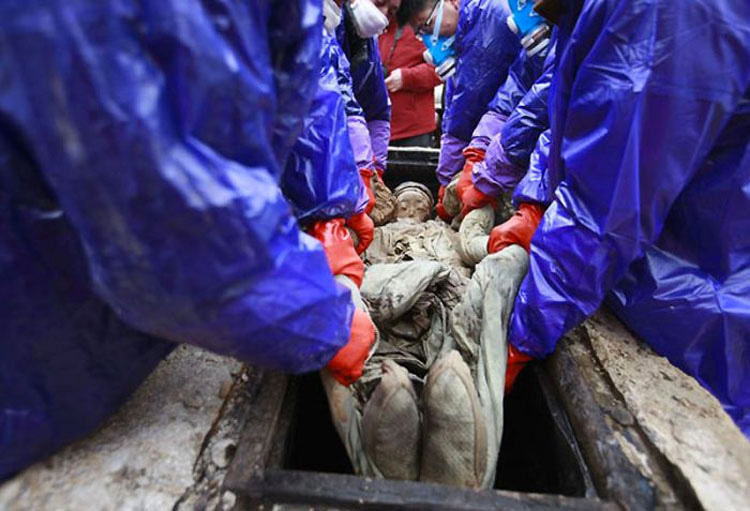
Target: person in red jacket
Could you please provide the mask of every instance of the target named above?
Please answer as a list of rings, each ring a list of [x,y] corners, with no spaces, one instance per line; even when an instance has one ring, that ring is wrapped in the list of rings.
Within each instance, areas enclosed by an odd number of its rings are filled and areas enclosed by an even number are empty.
[[[432,135],[436,128],[436,116],[434,102],[434,87],[441,83],[432,65],[426,62],[423,57],[425,46],[416,36],[412,28],[407,24],[400,27],[395,16],[390,16],[390,23],[385,32],[380,35],[378,44],[386,78],[386,84],[392,104],[391,119],[391,145],[432,147]]]

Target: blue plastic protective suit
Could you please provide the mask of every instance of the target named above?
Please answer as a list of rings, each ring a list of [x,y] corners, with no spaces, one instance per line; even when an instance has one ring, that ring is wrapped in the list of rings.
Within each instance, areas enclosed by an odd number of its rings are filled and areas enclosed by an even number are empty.
[[[510,68],[506,79],[502,86],[498,89],[495,95],[488,105],[488,110],[495,112],[506,117],[510,116],[517,105],[542,73],[544,67],[546,51],[531,57],[527,54],[526,50],[522,48]]]
[[[250,362],[291,371],[321,368],[348,339],[352,310],[349,293],[334,283],[321,245],[301,232],[277,184],[280,173],[275,152],[299,130],[311,98],[281,105],[277,101],[314,88],[320,53],[320,2],[251,2],[147,1],[30,0],[0,3],[0,303],[0,480],[100,425],[177,342],[188,342]],[[268,20],[278,19],[276,8],[284,10],[285,32],[314,39],[285,48],[275,40]],[[294,93],[284,90],[288,86],[301,87]]]
[[[540,204],[545,208],[549,206],[554,199],[554,195],[558,182],[551,182],[552,177],[548,170],[548,164],[550,137],[550,130],[548,129],[541,134],[533,151],[530,157],[529,166],[525,175],[521,181],[517,186],[513,195],[513,203],[517,207],[522,203],[536,203]]]
[[[361,106],[355,97],[353,81],[350,64],[340,45],[337,38],[335,38],[336,44],[329,44],[330,51],[329,55],[331,66],[335,69],[340,93],[344,99],[345,109],[347,116],[352,117],[358,116],[364,119],[365,115]],[[325,36],[332,38],[334,36]]]
[[[541,69],[534,82],[515,106],[502,129],[500,136],[506,157],[515,165],[523,169],[527,168],[531,154],[542,132],[549,127],[549,113],[548,102],[550,85],[554,74],[556,55],[555,31],[553,31],[553,39],[550,43],[549,51]]]
[[[587,0],[576,24],[564,18],[558,46],[558,65],[550,96],[551,139],[548,171],[559,185],[532,242],[529,273],[517,296],[508,338],[523,352],[537,357],[551,353],[559,337],[597,309],[604,299],[633,331],[712,391],[744,431],[750,435],[750,235],[750,87],[750,3],[743,0],[727,1],[686,0],[679,5],[653,0]]]
[[[465,142],[470,140],[473,131],[495,94],[506,79],[510,67],[518,55],[521,46],[517,36],[510,31],[506,23],[508,12],[506,6],[500,0],[465,0],[460,3],[459,18],[455,42],[457,65],[455,74],[451,79],[450,91],[446,98],[446,110],[443,120],[443,132]]]
[[[356,166],[348,132],[344,98],[339,87],[338,76],[345,75],[346,69],[337,69],[345,60],[334,37],[326,34],[323,38],[321,53],[321,64],[318,84],[309,113],[305,118],[304,127],[287,162],[282,182],[282,188],[300,223],[331,218],[347,218],[355,214],[363,191],[360,177]],[[345,90],[350,90],[345,83]]]
[[[336,37],[349,62],[352,76],[354,95],[364,112],[364,116],[367,122],[376,120],[390,121],[390,103],[387,89],[385,85],[382,65],[376,38],[363,39],[358,37],[351,22],[349,13],[346,9],[342,9],[342,21],[336,31]]]
[[[387,149],[390,137],[391,104],[386,86],[376,37],[363,39],[358,36],[348,9],[342,9],[342,21],[336,31],[336,37],[350,65],[353,92],[356,100],[362,110],[362,119],[353,119],[350,113],[350,131],[352,145],[359,168],[374,166],[383,172],[387,164]]]

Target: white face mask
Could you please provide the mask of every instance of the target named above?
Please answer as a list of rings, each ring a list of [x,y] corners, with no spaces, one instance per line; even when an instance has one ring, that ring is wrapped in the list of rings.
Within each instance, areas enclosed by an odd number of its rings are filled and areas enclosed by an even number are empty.
[[[333,34],[341,21],[341,10],[334,0],[324,0],[323,10],[324,22],[324,27],[329,34]]]
[[[359,36],[364,39],[376,36],[388,27],[388,18],[380,12],[370,0],[352,0],[350,4],[350,8],[352,15],[352,20]]]

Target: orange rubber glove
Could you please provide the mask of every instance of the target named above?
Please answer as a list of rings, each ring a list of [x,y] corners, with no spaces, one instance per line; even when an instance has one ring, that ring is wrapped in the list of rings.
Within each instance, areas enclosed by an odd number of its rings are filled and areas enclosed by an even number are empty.
[[[467,159],[461,175],[457,184],[457,195],[462,205],[461,217],[465,217],[470,211],[481,208],[487,205],[492,205],[495,209],[497,206],[497,199],[482,192],[474,186],[472,174],[473,174],[474,165],[484,160],[485,155],[485,151],[477,148],[471,148],[464,150],[463,155]]]
[[[361,310],[355,309],[352,321],[350,337],[348,343],[342,347],[326,366],[334,378],[343,385],[347,386],[358,380],[362,375],[364,366],[371,348],[375,341],[375,328],[369,316]]]
[[[364,212],[351,217],[346,221],[346,225],[352,229],[357,234],[358,242],[355,248],[357,254],[363,253],[372,242],[374,238],[374,221]]]
[[[473,183],[463,191],[462,206],[461,216],[464,217],[470,212],[474,210],[479,209],[487,205],[491,205],[493,208],[497,208],[497,199],[484,193],[477,188],[476,188]]]
[[[315,222],[310,229],[310,235],[319,240],[324,248],[332,275],[345,275],[360,288],[364,272],[364,264],[357,254],[352,238],[344,223],[344,219],[333,219]]]
[[[448,214],[445,210],[443,204],[443,200],[445,193],[445,188],[447,187],[440,185],[438,192],[438,199],[436,207],[436,213],[441,219],[447,223],[451,222],[453,217]]]
[[[368,203],[364,212],[369,215],[372,210],[375,206],[376,200],[372,186],[372,178],[376,175],[375,171],[371,168],[367,167],[362,167],[359,171],[368,195]]]
[[[383,184],[385,187],[385,184],[383,180],[384,176],[384,170],[379,168],[376,165],[376,173],[378,178],[382,185]]]
[[[488,253],[496,253],[513,244],[521,245],[529,253],[531,240],[541,220],[544,213],[543,209],[536,203],[522,203],[519,207],[514,216],[505,222],[493,228],[490,234],[488,245]]]
[[[485,150],[474,148],[468,148],[463,151],[463,155],[466,160],[461,175],[457,184],[456,190],[459,201],[463,202],[463,195],[465,190],[473,185],[472,176],[472,171],[475,164],[484,160],[485,154]]]
[[[522,353],[515,348],[511,343],[508,343],[508,356],[505,381],[505,393],[506,395],[511,392],[517,378],[522,369],[526,366],[527,363],[533,360],[533,357]]]

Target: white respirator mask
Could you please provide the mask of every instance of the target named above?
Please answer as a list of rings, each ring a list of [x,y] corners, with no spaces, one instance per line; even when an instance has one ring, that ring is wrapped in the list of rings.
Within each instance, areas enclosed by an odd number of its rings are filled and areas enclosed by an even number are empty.
[[[323,6],[324,26],[326,30],[329,34],[333,34],[340,23],[342,17],[341,10],[334,0],[324,0]]]
[[[369,0],[352,0],[349,6],[350,11],[352,15],[352,21],[360,38],[367,39],[379,35],[382,31],[386,29],[389,23],[387,17],[381,13],[373,3]]]

